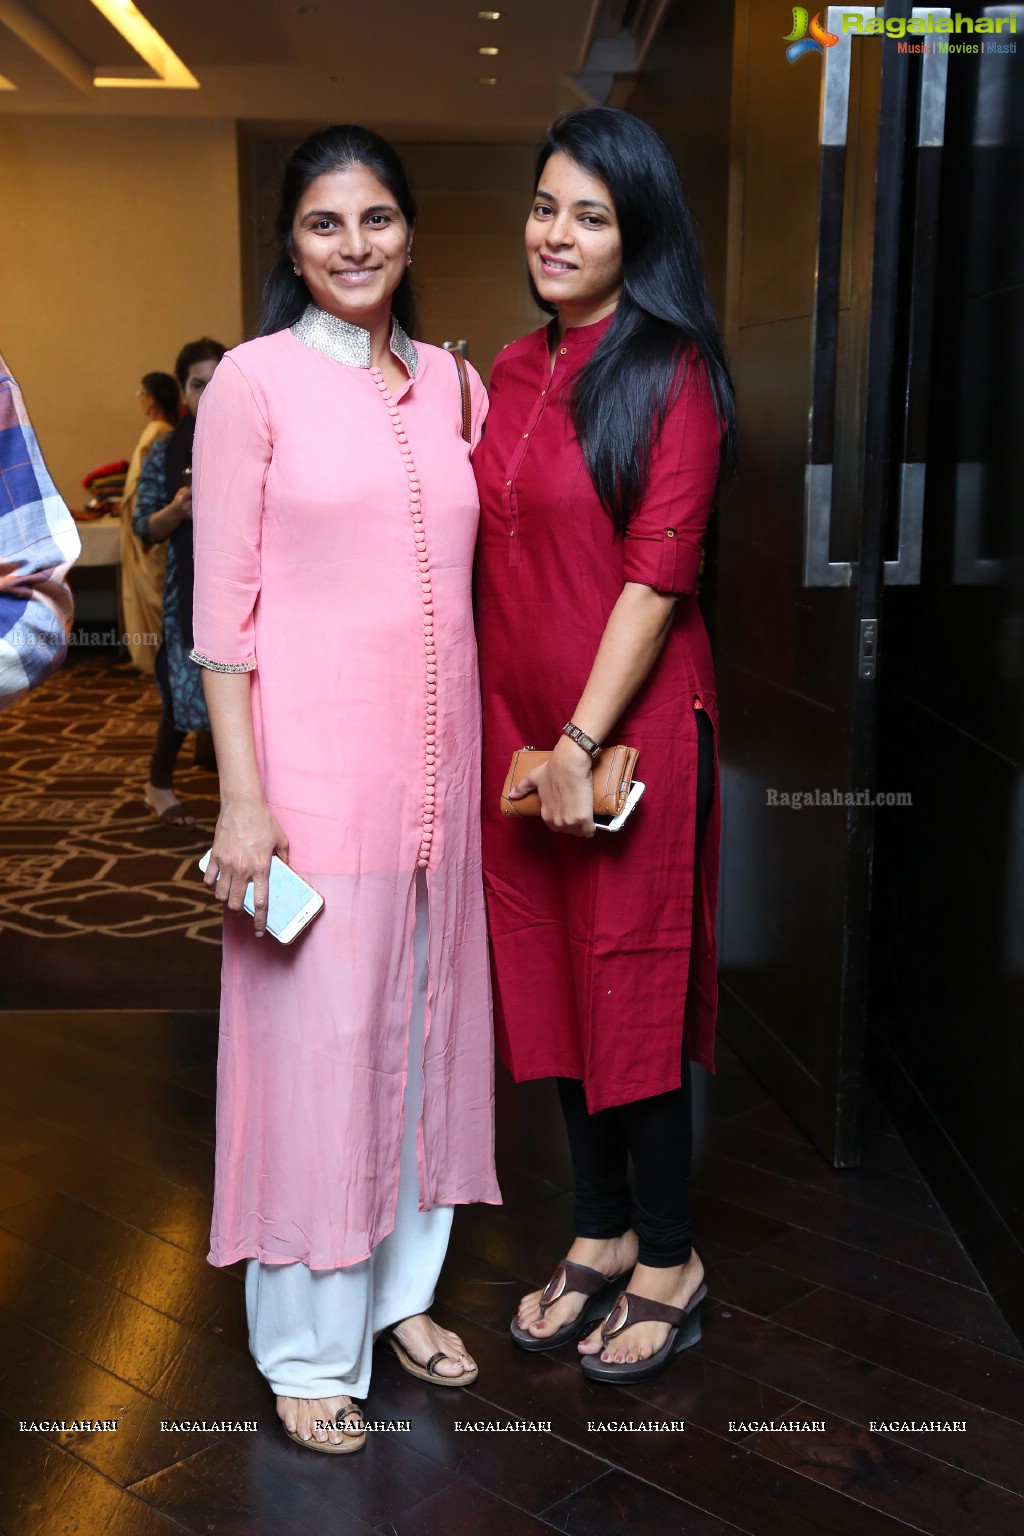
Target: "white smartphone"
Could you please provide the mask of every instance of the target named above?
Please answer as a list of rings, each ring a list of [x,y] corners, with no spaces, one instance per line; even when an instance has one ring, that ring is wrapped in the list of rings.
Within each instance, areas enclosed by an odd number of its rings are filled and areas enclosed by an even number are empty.
[[[275,854],[270,862],[267,931],[282,943],[288,944],[302,931],[324,906],[324,898]],[[244,910],[254,917],[254,885],[250,881],[245,894]],[[199,862],[199,868],[205,875],[212,852],[211,848]]]
[[[625,804],[621,812],[613,818],[605,817],[595,817],[595,830],[617,831],[623,826],[634,810],[645,790],[646,786],[642,781],[634,780],[632,784]]]

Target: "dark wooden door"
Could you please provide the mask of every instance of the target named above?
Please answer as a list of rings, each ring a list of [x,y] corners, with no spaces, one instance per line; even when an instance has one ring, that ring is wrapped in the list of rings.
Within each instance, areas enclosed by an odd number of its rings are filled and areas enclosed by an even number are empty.
[[[906,358],[899,336],[905,265],[904,181],[909,172],[907,128],[913,122],[909,58],[881,40],[842,32],[838,6],[826,13],[838,43],[789,65],[773,7],[739,5],[735,53],[728,333],[740,407],[742,465],[721,514],[717,635],[722,712],[723,856],[720,930],[721,1031],[836,1167],[857,1163],[863,1081],[873,824],[875,786],[877,656],[886,531],[902,514],[904,559],[890,576],[913,575],[914,477],[898,470],[904,447],[897,404]]]
[[[933,301],[913,306],[930,344],[926,390],[914,383],[914,425],[925,459],[921,584],[886,590],[879,686],[881,693],[880,769],[883,781],[909,794],[911,804],[879,810],[877,818],[870,1052],[872,1078],[982,1274],[1013,1325],[1024,1334],[1024,1160],[1020,1124],[1024,1079],[1024,522],[1024,196],[1024,81],[1019,54],[986,52],[949,60],[944,145],[927,147],[920,158],[914,212],[920,234],[934,239],[937,270]]]

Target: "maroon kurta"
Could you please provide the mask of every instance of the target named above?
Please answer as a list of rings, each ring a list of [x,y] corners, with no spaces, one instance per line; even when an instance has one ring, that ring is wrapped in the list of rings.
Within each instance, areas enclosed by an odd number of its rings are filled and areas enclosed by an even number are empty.
[[[548,331],[539,330],[507,347],[494,364],[485,437],[473,456],[482,507],[476,571],[478,628],[484,706],[483,857],[496,992],[498,1050],[517,1081],[555,1075],[583,1079],[590,1112],[678,1088],[683,1039],[690,1058],[712,1069],[717,995],[714,923],[721,818],[717,779],[717,704],[710,646],[694,593],[704,532],[717,476],[720,430],[703,367],[692,367],[652,454],[648,488],[624,540],[617,538],[593,488],[565,407],[565,389],[610,325],[610,319],[565,332],[550,371]],[[624,830],[584,840],[499,814],[499,795],[512,753],[518,746],[554,747],[586,684],[608,618],[627,581],[680,595],[670,633],[655,667],[614,730],[614,739],[640,748],[637,774],[648,790]],[[694,704],[699,697],[716,730],[716,790],[694,882],[697,745]]]

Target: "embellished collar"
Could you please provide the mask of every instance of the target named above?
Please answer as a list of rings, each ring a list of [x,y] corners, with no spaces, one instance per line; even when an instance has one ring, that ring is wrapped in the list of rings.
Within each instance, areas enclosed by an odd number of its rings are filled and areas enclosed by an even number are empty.
[[[349,367],[368,369],[371,365],[371,344],[369,331],[360,326],[347,322],[311,303],[289,329],[301,343]],[[418,355],[415,345],[393,317],[389,349],[404,365],[411,378],[415,377],[418,365]]]

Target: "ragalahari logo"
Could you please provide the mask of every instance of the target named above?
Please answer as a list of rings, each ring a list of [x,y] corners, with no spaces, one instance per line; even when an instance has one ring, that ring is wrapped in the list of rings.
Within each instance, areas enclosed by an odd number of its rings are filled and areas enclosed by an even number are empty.
[[[823,54],[824,50],[836,44],[839,40],[838,36],[827,31],[820,23],[820,12],[809,20],[809,13],[804,7],[793,7],[793,30],[784,39],[790,44],[785,53],[790,63],[794,63],[806,53],[815,52]]]

